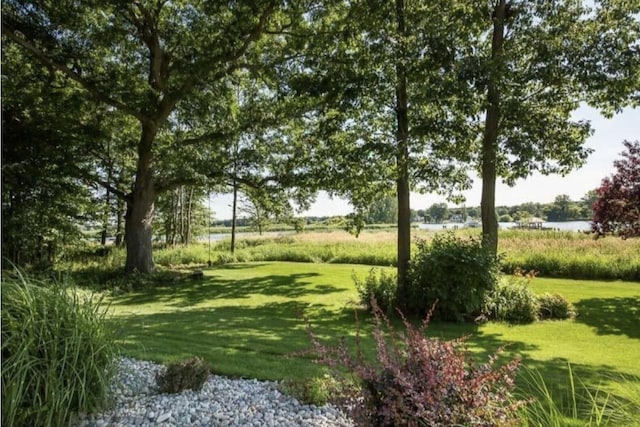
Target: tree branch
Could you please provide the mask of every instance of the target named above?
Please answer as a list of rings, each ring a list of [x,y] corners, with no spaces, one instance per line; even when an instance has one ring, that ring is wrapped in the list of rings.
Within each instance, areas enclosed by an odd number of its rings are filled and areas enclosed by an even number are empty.
[[[70,78],[79,84],[96,99],[142,121],[148,120],[148,118],[140,112],[117,100],[108,96],[87,80],[83,78],[80,74],[67,66],[48,57],[46,53],[39,49],[31,43],[18,35],[16,30],[12,28],[3,21],[2,24],[2,35],[4,35],[32,54],[36,59],[46,66],[58,71]]]

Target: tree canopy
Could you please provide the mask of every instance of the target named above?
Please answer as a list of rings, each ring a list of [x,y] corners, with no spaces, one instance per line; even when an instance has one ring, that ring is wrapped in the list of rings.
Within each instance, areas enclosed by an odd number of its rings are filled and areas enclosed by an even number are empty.
[[[604,178],[600,186],[597,190],[597,196],[593,208],[593,230],[600,235],[608,233],[616,233],[624,238],[640,236],[640,141],[624,141],[625,151],[621,154],[622,158],[614,161],[615,173],[609,177]]]
[[[3,209],[15,215],[3,225],[3,239],[17,247],[37,247],[39,236],[27,243],[24,229],[38,228],[37,236],[79,233],[79,223],[101,226],[103,241],[111,230],[127,242],[126,271],[153,271],[152,243],[154,218],[160,217],[165,236],[186,241],[192,231],[176,224],[189,216],[189,205],[210,190],[242,192],[259,206],[291,215],[294,207],[305,208],[317,190],[347,197],[355,208],[354,223],[374,214],[383,195],[394,195],[398,226],[398,284],[403,283],[410,254],[410,190],[442,193],[457,201],[457,191],[469,187],[469,171],[477,170],[483,181],[482,217],[486,247],[496,251],[495,180],[501,178],[511,184],[535,171],[564,174],[581,165],[590,151],[583,145],[591,130],[588,123],[572,120],[571,113],[585,102],[609,114],[640,103],[640,4],[621,0],[533,2],[521,0],[459,0],[435,3],[400,0],[258,0],[238,2],[131,0],[34,2],[21,0],[6,0],[2,6],[3,93]],[[56,208],[46,212],[43,207],[55,200]]]

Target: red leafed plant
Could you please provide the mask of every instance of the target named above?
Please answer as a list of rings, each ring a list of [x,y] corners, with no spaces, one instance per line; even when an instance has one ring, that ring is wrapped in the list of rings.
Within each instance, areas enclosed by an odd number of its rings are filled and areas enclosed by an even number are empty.
[[[310,327],[309,331],[318,362],[332,368],[335,376],[341,383],[339,395],[333,401],[349,414],[357,426],[438,426],[449,425],[500,426],[516,424],[517,410],[525,402],[515,400],[512,394],[514,379],[520,362],[516,359],[500,366],[497,362],[498,352],[482,365],[476,364],[465,347],[464,339],[449,341],[427,337],[425,333],[431,313],[425,318],[420,327],[415,327],[400,313],[405,331],[396,331],[373,299],[372,302],[375,325],[373,334],[376,342],[377,354],[375,363],[369,362],[364,356],[358,331],[355,354],[348,347],[343,338],[338,345],[333,347],[322,344]]]
[[[604,178],[597,192],[598,196],[593,207],[593,230],[600,236],[608,233],[617,234],[624,238],[640,236],[640,142],[623,141],[627,151],[621,153],[622,159],[613,162],[617,172],[610,177]]]

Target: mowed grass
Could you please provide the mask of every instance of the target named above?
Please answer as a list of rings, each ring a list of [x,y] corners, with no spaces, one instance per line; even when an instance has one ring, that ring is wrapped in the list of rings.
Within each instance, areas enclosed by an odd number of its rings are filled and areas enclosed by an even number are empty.
[[[356,313],[362,324],[364,348],[373,350],[373,341],[367,336],[371,329],[370,317],[354,305],[357,295],[352,279],[352,273],[365,275],[371,267],[361,265],[309,264],[282,262],[267,262],[224,265],[205,270],[205,278],[179,280],[166,285],[110,298],[113,319],[119,324],[125,354],[138,358],[166,362],[197,355],[209,360],[217,374],[273,380],[311,378],[324,372],[306,356],[294,354],[310,347],[302,314],[309,318],[317,333],[329,342],[336,342],[341,336],[354,343],[356,327]],[[505,345],[505,357],[521,357],[524,365],[539,370],[550,385],[560,387],[568,386],[568,362],[577,376],[589,386],[604,387],[625,394],[615,386],[623,376],[637,391],[640,387],[640,283],[604,282],[536,278],[531,285],[535,292],[559,292],[575,304],[580,314],[577,319],[568,321],[548,321],[519,326],[488,322],[484,325],[433,323],[428,330],[429,335],[451,339],[466,336],[469,349],[481,359]]]

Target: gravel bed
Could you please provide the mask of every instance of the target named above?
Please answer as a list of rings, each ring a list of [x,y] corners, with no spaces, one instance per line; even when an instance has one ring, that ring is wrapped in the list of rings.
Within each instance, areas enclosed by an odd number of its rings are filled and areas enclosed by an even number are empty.
[[[111,387],[115,403],[108,411],[96,414],[80,414],[74,425],[78,427],[135,426],[240,426],[293,427],[297,426],[314,427],[342,427],[353,426],[352,422],[338,409],[330,405],[320,407],[302,404],[292,397],[282,394],[277,387],[277,383],[253,380],[235,379],[212,375],[204,385],[201,391],[196,392],[189,390],[175,394],[162,394],[158,391],[155,379],[156,373],[164,367],[153,363],[126,358],[121,358],[117,375]]]

